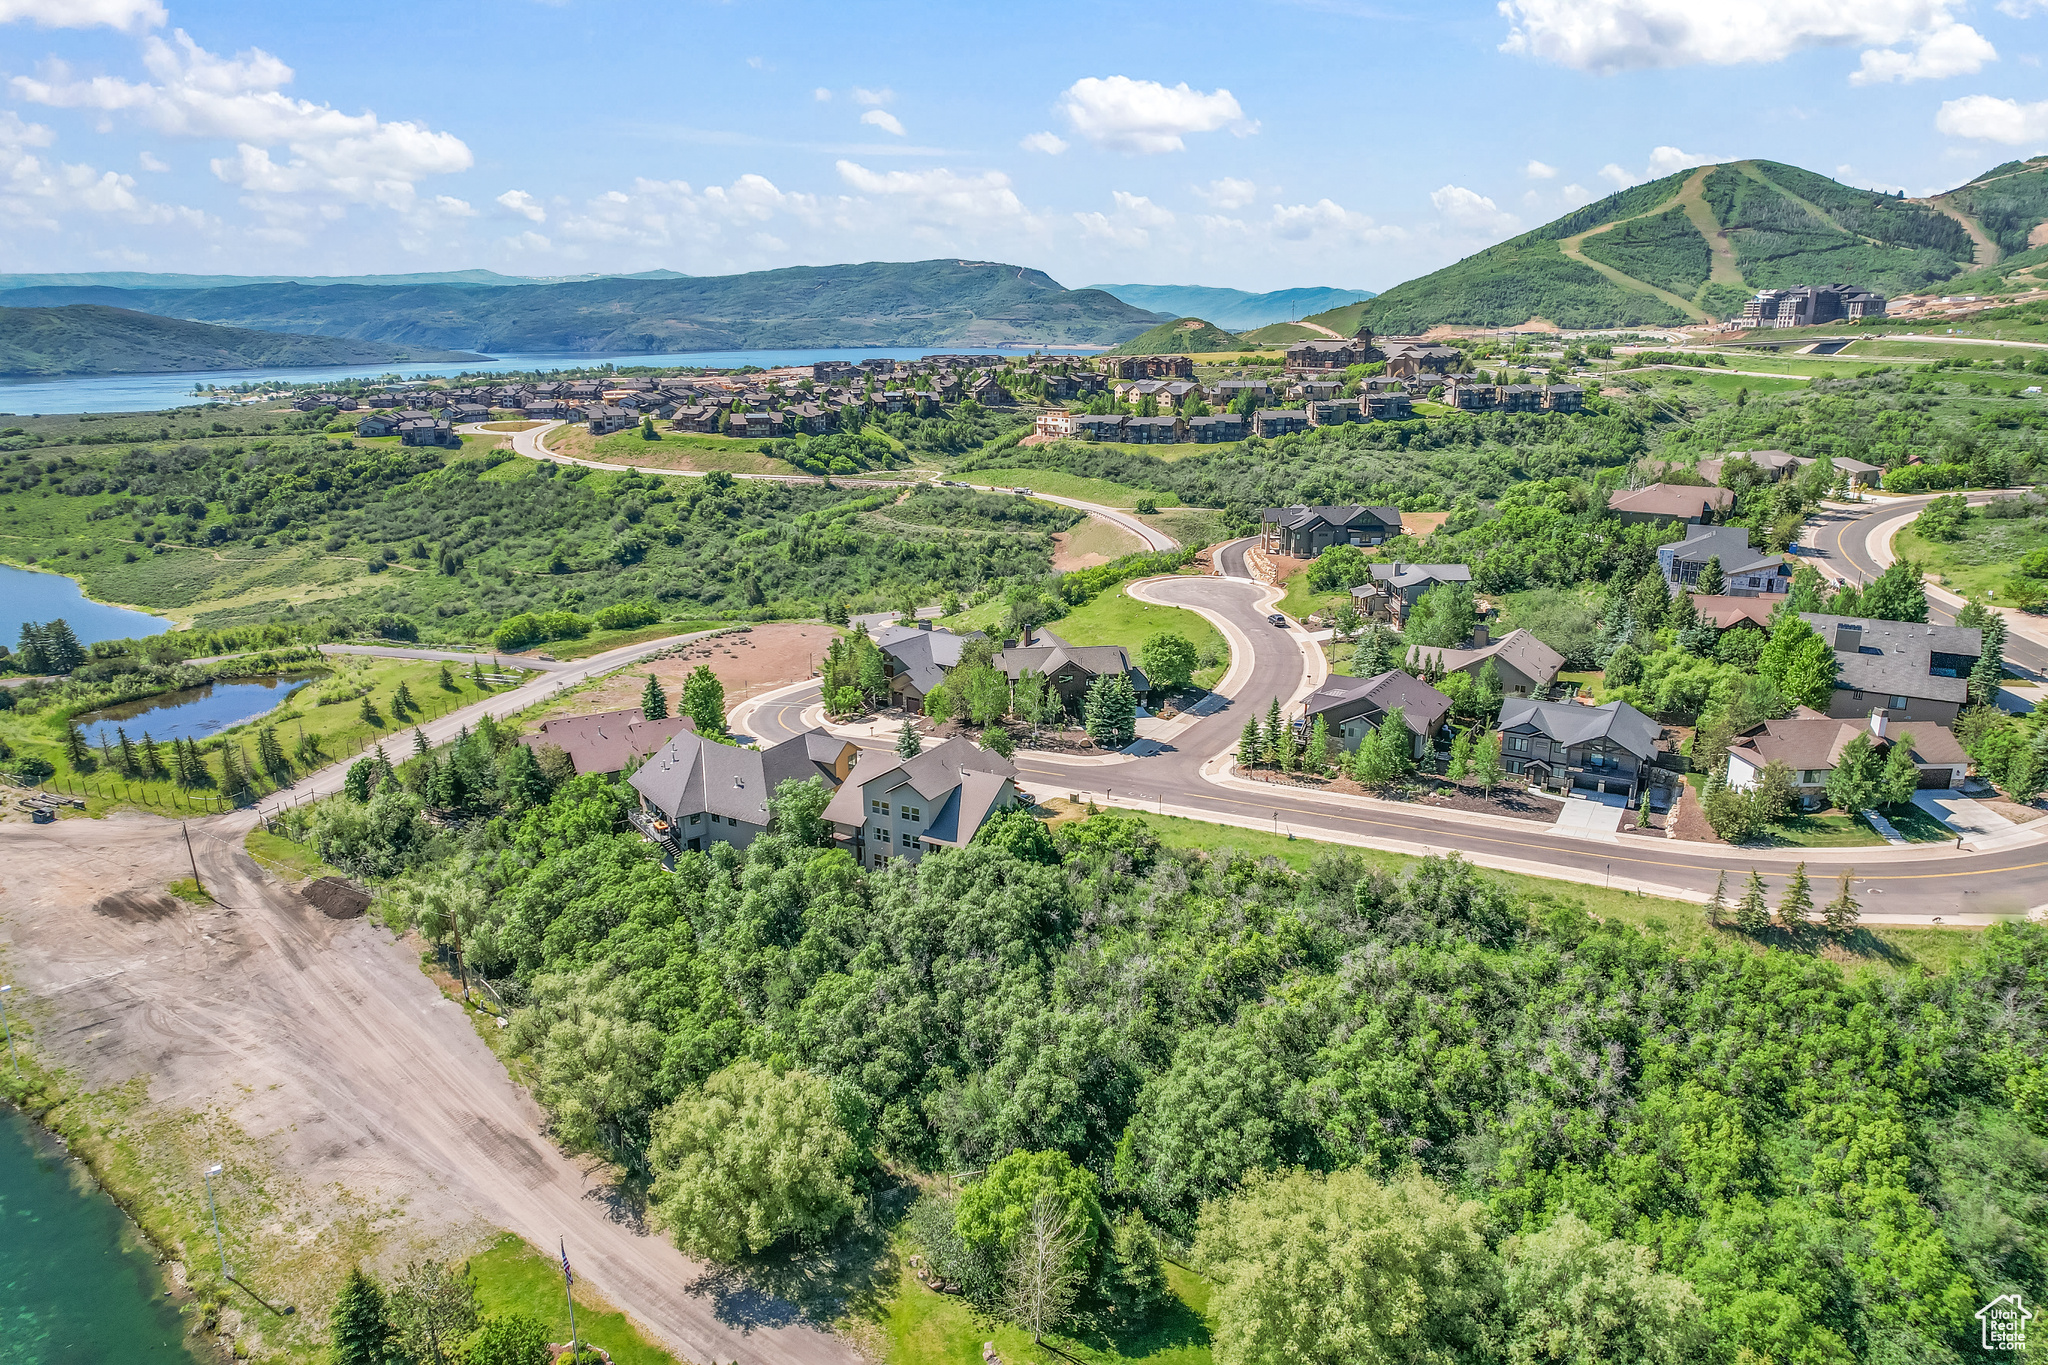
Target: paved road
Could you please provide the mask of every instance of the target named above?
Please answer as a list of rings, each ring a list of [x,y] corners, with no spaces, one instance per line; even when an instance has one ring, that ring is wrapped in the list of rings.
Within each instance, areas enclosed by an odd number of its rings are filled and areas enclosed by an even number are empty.
[[[1216,557],[1223,576],[1156,578],[1135,587],[1150,599],[1199,610],[1222,628],[1233,648],[1233,671],[1218,690],[1229,694],[1221,710],[1178,735],[1163,754],[1131,760],[1076,762],[1024,751],[1015,758],[1026,787],[1043,796],[1090,792],[1099,802],[1402,851],[1459,851],[1482,865],[1581,882],[1704,899],[1724,871],[1734,889],[1754,866],[1777,891],[1797,862],[1805,861],[1816,884],[1852,866],[1868,923],[1979,922],[2048,905],[2048,845],[2030,844],[1987,852],[1962,852],[1945,845],[1898,849],[1747,850],[1617,834],[1603,840],[1556,833],[1551,826],[1506,818],[1487,825],[1393,803],[1324,798],[1295,789],[1246,787],[1222,774],[1248,715],[1263,715],[1273,696],[1285,702],[1302,691],[1308,672],[1301,631],[1274,627],[1265,620],[1274,591],[1244,577],[1246,540],[1221,547]],[[812,683],[757,704],[746,720],[749,731],[767,744],[803,729],[802,712],[819,701]]]

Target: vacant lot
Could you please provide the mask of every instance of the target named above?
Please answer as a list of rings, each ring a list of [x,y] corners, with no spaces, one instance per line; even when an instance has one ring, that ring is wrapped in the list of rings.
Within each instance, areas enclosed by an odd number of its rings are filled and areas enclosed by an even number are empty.
[[[577,715],[638,705],[649,673],[661,679],[673,715],[679,707],[684,681],[697,667],[708,664],[726,688],[728,710],[746,696],[810,677],[836,631],[822,622],[758,624],[746,633],[726,634],[691,645],[676,655],[643,663],[602,678],[551,702],[538,716]]]
[[[1099,517],[1091,516],[1068,531],[1054,534],[1055,549],[1052,565],[1057,572],[1092,567],[1144,549],[1144,544],[1131,531]]]
[[[1172,494],[1137,488],[1106,480],[1083,477],[1050,470],[1021,468],[1017,469],[977,469],[962,475],[964,480],[977,486],[1026,487],[1036,491],[1122,509],[1132,508],[1142,499],[1149,498],[1158,508],[1181,506],[1179,499]]]

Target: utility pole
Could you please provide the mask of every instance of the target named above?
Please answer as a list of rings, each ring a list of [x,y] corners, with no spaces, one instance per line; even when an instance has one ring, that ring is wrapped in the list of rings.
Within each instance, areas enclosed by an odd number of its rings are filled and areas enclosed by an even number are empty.
[[[21,1080],[18,1058],[11,1037],[11,1026],[8,1022],[5,1009],[6,999],[13,989],[12,985],[0,986],[0,1032],[4,1032],[7,1045],[16,1080]]]
[[[233,1281],[233,1273],[226,1259],[217,1210],[211,1185],[211,1179],[223,1172],[222,1164],[216,1163],[204,1172],[208,1204],[216,1239],[217,1251],[220,1257],[223,1278]]]
[[[181,828],[187,847],[195,887],[203,894],[211,895],[205,889],[196,865],[196,860],[189,834],[189,829],[185,823],[181,821]]]

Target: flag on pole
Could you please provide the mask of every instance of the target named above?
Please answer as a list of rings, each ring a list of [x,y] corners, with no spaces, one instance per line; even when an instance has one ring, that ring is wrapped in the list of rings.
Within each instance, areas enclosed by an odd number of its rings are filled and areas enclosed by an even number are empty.
[[[566,1253],[565,1240],[560,1243],[561,1249],[561,1266],[567,1284],[573,1285],[573,1275],[569,1259]]]

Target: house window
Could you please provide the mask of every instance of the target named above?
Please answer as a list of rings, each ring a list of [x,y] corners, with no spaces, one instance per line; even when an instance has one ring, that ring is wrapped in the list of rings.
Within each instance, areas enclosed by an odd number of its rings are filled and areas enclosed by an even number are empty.
[[[1509,747],[1512,752],[1521,753],[1527,753],[1530,748],[1530,740],[1524,736],[1512,736],[1509,741]]]
[[[1508,759],[1505,764],[1506,770],[1512,774],[1519,774],[1523,772],[1524,768],[1524,760],[1518,759]]]
[[[716,813],[711,813],[709,817],[710,823],[715,824],[713,825],[722,823],[722,817]]]
[[[689,823],[693,826],[700,824],[702,819],[702,813],[692,813],[689,819]]]
[[[1907,697],[1894,695],[1889,698],[1889,708],[1902,711],[1908,708],[1909,701]]]
[[[915,839],[913,833],[909,831],[904,831],[900,837],[900,842],[903,847],[909,848],[915,846]]]
[[[1801,785],[1817,785],[1823,782],[1825,778],[1825,770],[1806,769],[1800,770],[1798,780]]]
[[[915,807],[901,806],[898,811],[899,818],[907,820],[915,820],[920,818],[920,809]]]
[[[1606,755],[1597,751],[1587,753],[1585,757],[1585,766],[1598,768],[1607,766],[1609,761]]]
[[[872,800],[871,804],[874,812],[884,815],[889,814],[890,808],[887,802],[880,800]]]

